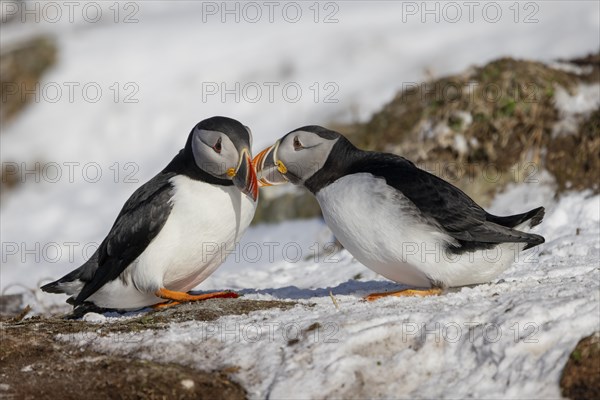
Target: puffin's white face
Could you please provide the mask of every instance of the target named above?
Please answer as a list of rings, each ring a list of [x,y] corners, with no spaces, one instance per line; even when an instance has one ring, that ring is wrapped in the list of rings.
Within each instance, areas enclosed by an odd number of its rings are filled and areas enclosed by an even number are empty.
[[[272,146],[259,153],[253,160],[261,186],[267,186],[281,184],[288,182],[298,185],[302,184],[324,166],[334,145],[339,139],[339,135],[322,136],[318,133],[306,130],[297,130],[286,135]]]
[[[191,149],[195,163],[201,170],[219,179],[231,180],[236,187],[256,200],[258,195],[258,184],[255,171],[252,164],[251,149],[251,134],[249,129],[236,121],[222,117],[214,117],[200,122],[194,129],[191,135]],[[217,128],[219,124],[226,132],[222,132]]]
[[[225,179],[231,179],[227,172],[237,168],[240,160],[240,153],[229,137],[222,132],[206,130],[196,128],[192,140],[192,149],[195,161],[197,166],[204,171],[218,178]]]

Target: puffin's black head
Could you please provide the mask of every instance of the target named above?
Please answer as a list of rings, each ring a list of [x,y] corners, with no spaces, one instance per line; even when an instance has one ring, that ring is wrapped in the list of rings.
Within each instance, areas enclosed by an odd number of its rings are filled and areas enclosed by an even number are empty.
[[[312,125],[299,128],[285,135],[272,146],[259,153],[253,161],[260,178],[259,182],[262,187],[290,182],[297,185],[302,184],[323,167],[330,156],[334,147],[339,140],[346,141],[344,137],[338,133],[319,126]]]
[[[258,185],[255,171],[251,161],[251,130],[234,119],[218,116],[200,121],[192,130],[186,145],[186,152],[191,153],[196,165],[205,172],[217,178],[232,180],[236,187],[256,200],[258,195]]]

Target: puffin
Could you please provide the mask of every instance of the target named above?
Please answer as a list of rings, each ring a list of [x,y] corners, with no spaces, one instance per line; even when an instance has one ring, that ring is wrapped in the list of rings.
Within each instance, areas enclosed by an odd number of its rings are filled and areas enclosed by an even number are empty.
[[[223,262],[228,249],[234,248],[253,218],[258,198],[258,185],[256,173],[252,164],[250,129],[238,121],[227,117],[216,116],[203,120],[194,126],[188,136],[185,146],[163,170],[136,190],[125,203],[110,230],[95,252],[83,265],[57,280],[40,287],[44,291],[50,293],[65,293],[71,297],[66,301],[78,309],[138,310],[149,306],[160,307],[215,298],[236,298],[235,292],[222,292],[194,295],[186,293],[211,275]]]
[[[315,125],[298,128],[290,132],[257,155],[254,160],[260,187],[289,183],[305,187],[316,197],[326,223],[339,241],[358,261],[379,274],[411,289],[367,295],[365,300],[375,300],[388,296],[416,296],[439,295],[448,288],[486,283],[496,278],[511,265],[521,251],[544,243],[544,237],[527,231],[541,222],[544,216],[544,208],[540,207],[517,215],[499,216],[487,212],[459,188],[436,176],[419,168],[412,162],[398,155],[360,150],[340,133]]]

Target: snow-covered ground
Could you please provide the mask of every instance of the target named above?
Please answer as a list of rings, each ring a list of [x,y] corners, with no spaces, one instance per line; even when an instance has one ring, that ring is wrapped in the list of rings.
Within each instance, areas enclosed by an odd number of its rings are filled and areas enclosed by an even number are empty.
[[[336,8],[320,9],[319,20],[336,10],[337,24],[314,23],[310,2],[301,3],[304,17],[297,23],[289,23],[276,15],[274,23],[220,22],[220,15],[204,17],[201,4],[186,1],[138,3],[137,24],[113,23],[110,19],[91,24],[76,16],[77,23],[1,24],[0,45],[41,32],[51,32],[59,42],[59,62],[43,79],[49,90],[57,84],[65,90],[59,102],[35,101],[16,120],[1,129],[1,162],[54,162],[38,184],[30,173],[25,184],[2,196],[0,208],[2,255],[0,287],[4,293],[25,292],[78,266],[104,237],[124,201],[139,185],[159,171],[182,146],[189,130],[198,120],[217,114],[233,116],[253,128],[255,152],[292,128],[305,124],[366,119],[406,83],[419,82],[429,73],[447,75],[501,56],[546,60],[584,55],[599,48],[600,4],[595,1],[562,1],[521,3],[517,24],[511,2],[499,2],[504,16],[496,23],[487,22],[479,10],[470,23],[466,6],[458,23],[406,14],[400,2],[335,2]],[[253,299],[290,299],[300,303],[289,311],[269,310],[212,321],[175,324],[165,331],[135,332],[130,336],[63,337],[101,350],[213,369],[239,365],[234,375],[254,398],[444,397],[505,398],[559,398],[558,377],[570,350],[579,339],[599,329],[600,196],[574,192],[555,200],[550,179],[540,174],[540,183],[512,187],[497,197],[490,211],[502,214],[521,212],[542,204],[548,213],[536,232],[546,236],[546,243],[520,257],[496,282],[429,298],[389,298],[371,304],[360,300],[365,293],[398,288],[353,260],[347,252],[331,254],[321,248],[332,238],[321,220],[297,221],[252,227],[224,265],[198,289],[234,289]],[[241,101],[205,92],[214,83],[234,87],[236,83],[262,86],[264,95],[254,103],[241,93]],[[104,93],[96,103],[84,99],[79,88],[70,103],[65,83],[98,84]],[[298,84],[304,93],[296,103],[285,99],[278,89],[270,102],[265,83]],[[28,298],[38,313],[65,297],[35,293],[38,299]],[[524,18],[534,12],[535,23],[524,23]],[[333,104],[324,101],[337,87]],[[113,97],[115,82],[121,93],[116,102]],[[105,3],[104,14],[112,17],[109,2]],[[320,90],[315,103],[314,93],[315,81]],[[138,103],[124,102],[127,93]],[[134,9],[121,9],[120,18]]]
[[[518,255],[514,265],[495,282],[451,291],[439,297],[419,298],[389,298],[370,303],[360,300],[365,293],[398,288],[356,262],[345,250],[327,259],[313,257],[313,244],[327,241],[321,221],[288,222],[271,229],[261,226],[253,228],[240,247],[241,264],[229,263],[202,286],[208,288],[232,287],[251,299],[292,299],[300,303],[287,312],[275,309],[238,316],[228,316],[209,322],[172,323],[167,330],[101,335],[93,333],[62,336],[63,340],[102,351],[168,362],[175,362],[210,370],[236,367],[233,376],[256,398],[560,398],[559,377],[570,352],[580,339],[600,329],[600,197],[582,193],[568,194],[555,203],[550,184],[539,183],[511,187],[496,199],[492,210],[499,213],[520,212],[541,204],[547,207],[546,219],[535,231],[545,236],[546,244]],[[297,253],[290,251],[288,255],[275,250],[273,263],[251,261],[257,256],[248,249],[260,248],[266,258],[270,250],[300,247],[309,257],[294,263]],[[110,323],[110,318],[96,318],[101,322]]]

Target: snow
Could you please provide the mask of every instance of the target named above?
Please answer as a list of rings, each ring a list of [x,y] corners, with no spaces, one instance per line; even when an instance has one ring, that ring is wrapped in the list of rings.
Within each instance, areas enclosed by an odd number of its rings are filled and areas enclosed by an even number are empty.
[[[90,312],[85,314],[82,318],[82,320],[87,322],[94,323],[102,323],[106,321],[106,316],[103,315],[98,313],[92,312]]]
[[[579,84],[574,90],[573,94],[568,93],[566,89],[560,87],[555,94],[555,103],[560,112],[567,114],[588,114],[600,107],[600,84],[594,83],[596,84]]]
[[[330,263],[308,259],[292,263],[276,252],[273,262],[246,263],[243,267],[228,264],[206,282],[205,288],[233,287],[250,299],[295,300],[298,304],[289,310],[270,309],[239,316],[227,316],[211,322],[172,323],[166,330],[103,335],[92,333],[60,336],[60,339],[99,351],[167,362],[174,362],[210,370],[234,367],[232,376],[248,390],[251,398],[465,398],[560,398],[558,383],[562,369],[572,349],[578,340],[600,329],[600,196],[587,193],[571,193],[555,201],[548,194],[553,187],[543,175],[538,183],[515,185],[498,196],[491,208],[496,212],[521,212],[541,204],[547,207],[546,218],[535,231],[547,237],[545,244],[519,255],[513,267],[489,284],[455,289],[439,297],[419,298],[386,298],[369,304],[360,298],[369,292],[391,290],[398,286],[378,276],[357,262],[344,250]],[[263,243],[298,243],[303,251],[326,235],[321,220],[285,222],[273,227],[253,226],[242,244]]]
[[[65,93],[59,102],[32,102],[16,120],[1,128],[1,162],[52,163],[60,176],[28,174],[25,184],[2,196],[0,211],[2,245],[1,288],[3,293],[24,292],[36,312],[48,312],[48,307],[64,302],[64,296],[43,294],[34,288],[73,269],[91,254],[111,226],[123,202],[141,184],[160,170],[182,146],[189,130],[198,120],[217,114],[233,116],[253,128],[255,152],[288,131],[301,125],[366,120],[405,84],[418,83],[426,76],[452,74],[503,56],[549,61],[584,55],[600,48],[600,3],[583,1],[538,2],[537,23],[515,23],[507,2],[499,2],[505,14],[499,23],[489,23],[477,15],[474,22],[421,21],[419,14],[403,22],[402,2],[339,2],[338,24],[322,24],[306,18],[298,22],[221,23],[218,17],[203,21],[199,2],[139,2],[138,24],[116,24],[107,19],[93,25],[76,16],[76,23],[0,24],[2,49],[18,40],[44,31],[55,36],[59,46],[59,62],[43,78],[42,84],[98,83],[104,94],[96,104],[84,100],[79,90],[71,103]],[[489,284],[453,290],[443,296],[428,298],[390,298],[371,303],[361,301],[361,295],[399,287],[356,262],[348,252],[331,253],[331,233],[320,219],[251,227],[224,265],[200,286],[200,290],[233,289],[252,299],[281,299],[299,302],[291,311],[269,310],[207,322],[172,323],[167,330],[101,335],[94,330],[121,317],[116,314],[85,316],[94,331],[60,338],[101,351],[210,369],[240,366],[233,375],[254,398],[357,398],[361,397],[428,398],[560,398],[558,380],[569,353],[579,339],[599,330],[600,195],[569,193],[555,200],[551,179],[541,172],[532,183],[511,187],[497,197],[489,211],[501,214],[522,212],[544,204],[547,216],[536,231],[546,237],[546,244],[519,255],[513,267]],[[228,88],[256,83],[264,89],[264,82],[298,83],[304,94],[296,103],[284,100],[280,92],[272,103],[265,95],[257,102],[205,95],[206,84],[225,82]],[[570,116],[597,108],[597,88],[588,87],[571,94],[559,94],[559,106]],[[137,85],[136,103],[124,103],[127,82]],[[325,103],[326,83],[334,83],[336,103]],[[110,87],[117,81],[121,95],[115,103]],[[310,88],[316,81],[321,91],[316,103]],[[107,16],[112,2],[101,3]],[[466,144],[459,138],[455,145],[462,149]],[[306,16],[309,3],[301,3]]]
[[[21,370],[21,372],[31,372],[33,371],[33,367],[32,365],[28,365],[24,367]]]
[[[194,388],[195,384],[193,380],[189,379],[184,379],[180,382],[182,386],[183,387],[188,390],[192,390]]]
[[[456,134],[454,138],[454,146],[453,146],[461,156],[467,153],[468,151],[468,146],[467,142],[465,138],[462,134]]]
[[[600,107],[600,84],[596,83],[592,84],[580,84],[574,88],[572,94],[562,87],[558,86],[554,97],[555,105],[560,114],[560,119],[553,128],[553,135],[556,136],[567,134],[577,134],[578,127],[583,119],[588,117],[590,113],[596,110]]]

